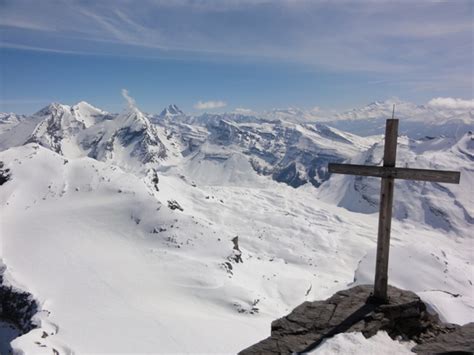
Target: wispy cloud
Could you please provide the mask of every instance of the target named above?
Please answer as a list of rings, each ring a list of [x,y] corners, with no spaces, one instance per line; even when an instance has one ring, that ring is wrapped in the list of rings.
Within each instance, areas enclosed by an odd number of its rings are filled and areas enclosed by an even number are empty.
[[[444,97],[437,97],[439,98],[434,98],[428,102],[428,105],[436,108],[457,109],[461,110],[468,109],[474,109],[474,99],[467,100],[458,98]]]
[[[473,27],[472,15],[474,4],[471,0],[459,0],[454,2],[422,1],[415,2],[403,1],[392,2],[386,1],[340,2],[279,0],[211,0],[203,1],[181,0],[142,0],[138,7],[135,2],[108,0],[94,2],[74,0],[42,1],[24,0],[0,1],[0,29],[4,29],[2,46],[61,53],[94,53],[151,57],[175,55],[190,58],[189,53],[215,58],[256,59],[273,62],[280,61],[302,64],[327,71],[376,73],[381,79],[393,82],[400,81],[413,88],[424,88],[433,81],[433,73],[437,74],[434,86],[443,78],[449,78],[442,85],[466,87],[465,76],[472,77]]]
[[[240,108],[235,108],[234,111],[236,113],[244,115],[251,115],[256,113],[251,109],[246,108],[242,108],[238,107]]]
[[[202,110],[210,110],[215,109],[222,108],[227,106],[227,103],[223,101],[198,101],[194,106],[195,109]]]
[[[123,97],[126,101],[129,108],[134,108],[136,107],[136,103],[135,99],[130,96],[128,91],[127,89],[123,89],[122,88],[121,93]]]

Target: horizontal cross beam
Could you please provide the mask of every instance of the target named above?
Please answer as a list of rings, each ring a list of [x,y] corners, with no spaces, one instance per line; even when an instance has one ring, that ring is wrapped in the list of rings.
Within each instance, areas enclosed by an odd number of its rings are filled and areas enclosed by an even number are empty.
[[[340,164],[330,163],[328,167],[330,173],[334,173],[354,175],[379,177],[384,178],[392,178],[435,182],[459,184],[460,178],[460,173],[461,172],[419,169],[388,167],[372,166],[348,164]]]

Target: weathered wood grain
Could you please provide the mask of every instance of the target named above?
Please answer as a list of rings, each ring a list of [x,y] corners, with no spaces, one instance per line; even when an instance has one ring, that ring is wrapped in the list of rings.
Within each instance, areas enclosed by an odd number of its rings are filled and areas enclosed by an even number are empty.
[[[364,176],[370,176],[384,178],[388,178],[412,180],[427,181],[446,183],[459,184],[460,178],[460,172],[454,171],[419,169],[405,168],[389,167],[371,166],[351,164],[343,164],[329,163],[329,172],[334,173]]]

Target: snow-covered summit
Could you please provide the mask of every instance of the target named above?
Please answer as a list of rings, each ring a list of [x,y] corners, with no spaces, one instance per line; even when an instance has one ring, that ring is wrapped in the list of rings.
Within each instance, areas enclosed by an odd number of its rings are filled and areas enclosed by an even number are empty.
[[[107,112],[92,105],[84,101],[82,101],[71,107],[71,112],[75,115],[76,119],[82,122],[86,127],[90,127],[99,121],[105,118],[108,114]]]
[[[47,147],[56,152],[67,155],[74,154],[75,138],[79,131],[86,128],[85,123],[76,116],[76,112],[70,106],[57,103],[52,103],[39,111],[33,115],[39,122],[34,129],[25,143],[35,142]]]
[[[170,105],[164,108],[159,115],[159,117],[164,118],[164,117],[171,118],[178,116],[181,117],[181,116],[185,116],[184,112],[176,105],[174,104],[170,104]]]
[[[112,119],[103,121],[82,131],[78,136],[78,143],[87,154],[89,156],[102,161],[111,161],[122,167],[138,169],[140,164],[157,163],[167,155],[165,147],[160,139],[158,130],[138,108],[134,107],[130,107]]]
[[[33,116],[40,116],[55,115],[59,113],[60,112],[68,111],[70,110],[70,106],[61,104],[57,102],[53,102],[48,105],[40,109],[40,110],[33,114]]]
[[[27,143],[37,143],[69,158],[88,156],[98,160],[107,161],[125,168],[137,169],[140,165],[156,164],[167,155],[165,147],[162,142],[163,136],[158,127],[152,124],[146,115],[132,105],[119,115],[112,115],[83,101],[72,106],[55,103],[49,105],[40,110],[30,117],[20,121],[8,134],[0,135],[0,140],[8,147],[20,145]]]

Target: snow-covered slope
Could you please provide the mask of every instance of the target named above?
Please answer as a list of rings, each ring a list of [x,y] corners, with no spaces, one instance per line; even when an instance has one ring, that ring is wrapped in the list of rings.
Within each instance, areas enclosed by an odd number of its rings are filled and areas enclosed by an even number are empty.
[[[59,332],[43,340],[36,338],[40,331],[15,342],[20,347],[37,341],[60,350],[68,346],[79,352],[156,351],[237,351],[246,343],[255,341],[266,333],[270,319],[282,313],[311,294],[328,295],[335,286],[334,281],[346,282],[352,278],[351,268],[334,266],[332,275],[320,275],[321,284],[308,293],[317,267],[329,264],[338,256],[328,249],[337,241],[322,229],[320,238],[314,239],[314,229],[308,220],[311,210],[298,217],[292,212],[300,208],[297,204],[287,208],[288,186],[275,184],[276,190],[258,190],[243,188],[224,190],[212,188],[201,190],[174,176],[163,176],[159,193],[148,188],[140,179],[113,166],[87,158],[69,160],[40,146],[31,144],[3,152],[0,158],[11,171],[12,179],[2,186],[0,199],[5,220],[2,224],[2,256],[11,269],[11,276],[37,297],[50,314],[44,321],[46,329],[52,323],[59,327]],[[231,239],[238,235],[243,262],[236,262]],[[167,208],[170,200],[177,200],[184,211]],[[286,233],[298,225],[296,234],[290,238]],[[358,258],[350,255],[348,261],[355,267]],[[37,171],[38,178],[30,179],[30,171]],[[316,263],[318,253],[327,255]],[[364,236],[365,244],[370,245],[370,239]],[[245,208],[253,205],[258,212]],[[122,337],[125,326],[128,337]],[[362,247],[356,254],[360,257],[363,251]],[[18,223],[26,218],[29,223]]]
[[[460,185],[445,184],[408,180],[396,180],[393,217],[400,219],[409,219],[415,221],[423,221],[424,225],[448,231],[464,231],[460,234],[467,235],[474,224],[474,217],[472,210],[474,203],[473,187],[474,183],[474,138],[472,133],[468,132],[458,140],[453,138],[443,137],[414,140],[407,137],[399,137],[397,151],[397,165],[403,167],[461,171]],[[334,202],[343,207],[356,212],[371,213],[378,211],[378,206],[380,190],[380,179],[376,178],[342,175],[335,175],[321,187],[319,196],[324,200]],[[353,164],[380,165],[382,161],[383,151],[383,141],[351,160]]]
[[[56,105],[20,121],[9,130],[11,139],[0,134],[2,171],[8,170],[9,177],[0,187],[0,257],[7,268],[5,281],[34,295],[43,310],[36,316],[39,328],[13,341],[12,347],[27,354],[74,353],[161,352],[236,352],[268,335],[270,323],[305,300],[323,299],[353,283],[372,282],[377,223],[378,180],[327,175],[327,161],[380,164],[383,144],[380,136],[362,137],[321,124],[281,119],[268,119],[238,114],[187,116],[171,105],[162,116],[146,115],[133,106],[116,116],[82,103],[72,106]],[[397,286],[417,291],[447,321],[463,323],[473,320],[472,277],[472,179],[474,159],[472,134],[466,132],[459,136],[417,140],[399,137],[398,163],[403,166],[462,170],[461,186],[398,181],[389,280]],[[390,350],[389,339],[378,339]],[[329,352],[333,345],[328,343],[325,348]]]
[[[376,216],[355,214],[318,200],[311,184],[297,189],[260,177],[266,184],[257,188],[236,186],[194,186],[188,182],[193,176],[179,177],[170,170],[160,177],[160,191],[152,190],[139,178],[112,165],[89,158],[67,159],[38,145],[30,144],[0,153],[0,158],[11,171],[11,179],[0,188],[2,223],[2,256],[12,279],[38,298],[44,310],[40,317],[42,328],[13,341],[13,348],[34,351],[55,349],[65,354],[70,348],[76,352],[147,352],[152,351],[235,352],[268,334],[271,320],[284,314],[304,300],[324,298],[352,282],[359,261],[375,247]],[[429,247],[435,238],[436,247],[464,262],[473,261],[469,241],[452,237],[456,234],[420,229],[418,224],[401,224],[394,222],[394,241],[401,246],[411,243],[417,235],[418,252],[428,256],[434,249]],[[435,268],[424,278],[434,286],[467,297],[469,289],[458,289],[455,284],[441,285]],[[444,317],[451,318],[447,300],[437,300],[437,308],[447,308]],[[238,255],[231,240],[238,235]],[[459,307],[465,312],[473,305],[469,302]],[[460,270],[455,268],[446,271],[446,278]],[[392,268],[404,270],[404,264],[395,264]],[[174,199],[181,208],[172,209]],[[48,346],[43,350],[35,342]],[[42,339],[43,330],[50,334]],[[37,172],[32,180],[31,171]]]

